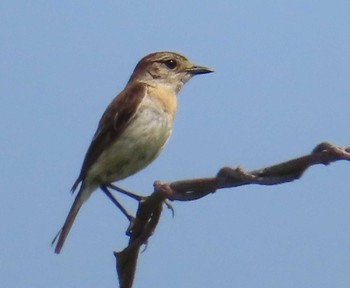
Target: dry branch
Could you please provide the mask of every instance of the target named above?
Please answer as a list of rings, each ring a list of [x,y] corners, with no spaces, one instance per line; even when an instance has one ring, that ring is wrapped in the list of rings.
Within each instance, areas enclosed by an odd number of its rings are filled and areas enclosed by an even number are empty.
[[[154,192],[149,196],[144,198],[140,201],[136,216],[137,217],[133,218],[127,231],[129,238],[129,244],[123,251],[114,253],[117,261],[117,269],[119,280],[120,288],[131,288],[136,270],[137,259],[141,245],[147,244],[148,239],[154,232],[159,220],[162,210],[162,205],[166,200],[175,201],[189,201],[199,199],[222,188],[228,188],[251,184],[268,185],[274,185],[289,182],[298,179],[302,176],[306,169],[313,165],[320,164],[328,165],[332,162],[343,160],[350,161],[350,147],[346,148],[333,145],[329,143],[321,143],[309,154],[292,160],[268,167],[248,172],[239,167],[235,168],[226,167],[221,169],[215,177],[194,179],[178,181],[170,183],[161,183],[157,180],[154,184]]]

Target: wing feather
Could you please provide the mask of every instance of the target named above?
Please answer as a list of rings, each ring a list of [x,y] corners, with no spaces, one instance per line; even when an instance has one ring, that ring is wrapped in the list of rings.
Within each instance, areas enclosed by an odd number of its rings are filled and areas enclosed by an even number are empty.
[[[80,182],[84,181],[88,171],[97,160],[104,150],[108,148],[119,136],[127,127],[133,115],[134,115],[146,93],[146,84],[138,82],[127,86],[118,96],[114,98],[107,108],[100,120],[97,130],[89,147],[85,156],[80,173],[72,188],[72,192],[75,191]]]

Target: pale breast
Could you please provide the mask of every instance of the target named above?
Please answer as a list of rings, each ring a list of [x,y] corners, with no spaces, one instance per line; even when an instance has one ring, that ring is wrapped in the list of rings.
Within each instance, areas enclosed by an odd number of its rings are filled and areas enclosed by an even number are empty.
[[[140,104],[135,114],[124,131],[108,149],[104,151],[88,172],[88,177],[100,183],[108,183],[123,179],[135,173],[144,168],[154,160],[159,154],[170,137],[172,130],[173,121],[176,110],[176,95],[166,96],[163,91],[157,92],[150,89]]]

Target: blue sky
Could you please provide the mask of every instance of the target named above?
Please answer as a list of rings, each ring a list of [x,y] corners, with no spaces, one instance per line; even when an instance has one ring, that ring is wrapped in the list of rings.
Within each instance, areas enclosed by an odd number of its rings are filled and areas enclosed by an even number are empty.
[[[73,200],[69,191],[79,171],[84,156],[99,119],[108,103],[124,86],[139,59],[150,52],[164,50],[178,51],[196,63],[214,68],[216,73],[195,77],[179,94],[179,108],[171,141],[158,159],[145,170],[118,184],[141,194],[150,194],[154,180],[168,181],[215,175],[221,167],[241,165],[248,170],[262,167],[308,153],[317,144],[326,140],[339,145],[349,145],[350,65],[350,3],[346,1],[166,1],[121,2],[111,1],[5,1],[0,4],[0,119],[1,123],[0,164],[2,195],[0,206],[0,282],[2,287],[115,287],[117,282],[112,251],[125,247],[127,222],[107,198],[99,192],[95,193],[81,210],[61,255],[54,255],[50,242],[62,224]],[[292,183],[270,187],[250,186],[223,190],[196,202],[174,203],[175,219],[165,210],[160,223],[145,252],[140,256],[135,287],[253,287],[257,288],[290,287],[350,287],[350,190],[350,163],[338,162],[327,167],[316,166],[307,171],[302,179]],[[130,210],[135,209],[135,203],[123,199]]]

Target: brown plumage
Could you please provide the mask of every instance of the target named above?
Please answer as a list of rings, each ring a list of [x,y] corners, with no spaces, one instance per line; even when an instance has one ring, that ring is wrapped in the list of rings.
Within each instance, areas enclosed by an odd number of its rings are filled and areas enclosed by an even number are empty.
[[[55,253],[60,253],[67,236],[82,205],[97,188],[125,178],[144,168],[154,160],[163,148],[171,134],[173,122],[176,110],[176,95],[182,87],[193,75],[213,72],[205,67],[194,65],[183,56],[172,52],[157,52],[148,55],[139,61],[124,90],[109,104],[100,121],[96,132],[88,149],[79,175],[72,188],[73,193],[81,185],[63,226],[52,242],[56,242]]]

